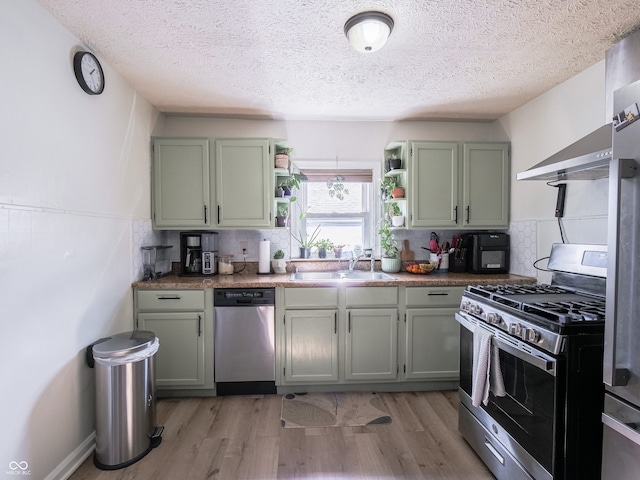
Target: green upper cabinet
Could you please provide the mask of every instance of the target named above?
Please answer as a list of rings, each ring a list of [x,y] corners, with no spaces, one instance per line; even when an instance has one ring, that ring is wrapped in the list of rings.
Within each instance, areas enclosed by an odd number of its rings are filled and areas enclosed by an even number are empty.
[[[153,138],[153,207],[152,218],[154,228],[168,229],[187,228],[209,228],[211,224],[210,205],[210,191],[209,142],[207,138]]]
[[[422,142],[422,141],[411,142],[409,151],[410,203],[409,226],[413,228],[467,228],[472,229],[507,228],[509,213],[509,143],[499,143]]]
[[[410,167],[411,189],[411,200],[410,227],[442,227],[449,228],[457,226],[458,208],[458,144],[449,142],[411,142],[411,163]]]
[[[270,160],[269,149],[270,139],[215,139],[216,200],[216,211],[213,223],[215,227],[245,228],[268,228],[272,227],[271,214],[273,193],[272,182],[273,165]]]
[[[479,228],[508,227],[509,215],[509,145],[504,143],[464,143],[463,148],[463,173],[462,204],[464,209],[463,222],[463,227]]]

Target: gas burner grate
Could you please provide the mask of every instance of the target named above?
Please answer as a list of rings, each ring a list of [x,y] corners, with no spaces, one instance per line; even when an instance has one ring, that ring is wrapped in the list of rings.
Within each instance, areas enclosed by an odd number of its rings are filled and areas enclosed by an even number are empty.
[[[582,300],[584,301],[561,302],[548,302],[527,304],[523,306],[523,311],[549,319],[556,322],[564,324],[590,322],[600,322],[604,321],[605,315],[605,305],[604,301],[596,300]]]
[[[518,295],[540,294],[559,293],[566,293],[571,291],[569,289],[552,285],[543,284],[539,285],[528,285],[506,284],[500,285],[480,285],[467,287],[469,291],[480,295],[487,298],[492,298],[495,296]]]

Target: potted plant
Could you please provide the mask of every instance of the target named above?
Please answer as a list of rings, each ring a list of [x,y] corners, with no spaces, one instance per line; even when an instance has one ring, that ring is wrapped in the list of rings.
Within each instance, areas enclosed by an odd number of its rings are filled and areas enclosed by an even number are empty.
[[[275,157],[275,167],[280,168],[289,169],[289,155],[293,148],[287,147],[277,147]]]
[[[320,232],[320,225],[318,225],[309,237],[306,233],[299,231],[298,236],[292,233],[291,236],[299,243],[300,253],[300,258],[310,258],[310,249],[314,246],[316,239]]]
[[[382,195],[383,199],[387,199],[392,198],[392,194],[395,187],[396,188],[396,177],[384,177],[381,181],[381,187]]]
[[[275,190],[282,189],[284,197],[288,197],[290,202],[294,202],[296,198],[293,194],[295,189],[300,189],[300,183],[307,180],[307,178],[304,174],[296,173],[292,173],[285,177],[279,177],[278,188]]]
[[[392,202],[389,206],[389,214],[391,221],[392,227],[402,227],[404,224],[404,216],[399,206],[396,202]]]
[[[342,254],[342,249],[344,248],[344,244],[340,244],[342,245],[335,245],[333,248],[333,250],[335,258],[341,258]]]
[[[287,227],[289,222],[289,204],[279,203],[277,208],[276,223],[276,227]]]
[[[395,236],[391,230],[391,218],[388,213],[382,220],[378,234],[380,235],[381,257],[381,268],[383,272],[392,273],[396,273],[400,271],[401,265],[401,261],[399,257],[399,252]]]
[[[285,254],[284,254],[283,250],[279,249],[274,254],[272,262],[272,268],[276,274],[282,274],[286,273],[286,261],[284,258]]]
[[[396,155],[392,154],[387,157],[387,169],[388,171],[401,168],[402,164],[402,162],[400,158]]]
[[[321,239],[316,242],[315,245],[318,250],[318,254],[319,258],[326,258],[327,249],[328,250],[330,250],[334,248],[334,246],[332,242],[328,239]]]

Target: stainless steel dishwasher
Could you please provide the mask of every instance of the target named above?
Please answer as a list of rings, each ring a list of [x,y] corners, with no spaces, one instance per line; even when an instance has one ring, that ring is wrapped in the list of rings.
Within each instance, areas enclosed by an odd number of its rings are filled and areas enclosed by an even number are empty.
[[[214,289],[215,328],[214,333],[214,368],[217,395],[255,394],[260,393],[276,393],[275,382],[275,325],[274,320],[275,298],[275,288],[263,289]]]

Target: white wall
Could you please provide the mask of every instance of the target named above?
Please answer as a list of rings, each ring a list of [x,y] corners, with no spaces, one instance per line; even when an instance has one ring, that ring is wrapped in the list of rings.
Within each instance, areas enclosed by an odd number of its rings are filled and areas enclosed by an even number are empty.
[[[88,448],[94,425],[94,371],[84,365],[84,348],[98,338],[132,328],[132,223],[136,218],[149,219],[149,137],[159,114],[102,61],[106,76],[105,94],[90,97],[81,90],[74,77],[71,58],[81,43],[32,0],[0,0],[0,131],[2,150],[0,157],[0,303],[2,310],[0,333],[0,383],[3,387],[0,414],[0,475],[11,473],[9,462],[27,462],[32,479],[57,478]]]
[[[605,123],[605,65],[603,60],[500,119],[500,123],[511,140],[511,223],[533,222],[537,235],[535,259],[549,255],[552,243],[562,242],[557,220],[554,215],[558,190],[546,185],[545,181],[516,181],[516,174],[529,168],[600,127]],[[563,223],[566,235],[565,240],[570,243],[589,243],[606,244],[607,193],[608,189],[607,179],[593,181],[569,181],[568,185]],[[548,275],[542,274],[538,277],[542,281],[548,281]],[[542,267],[546,266],[546,262],[540,262]]]

